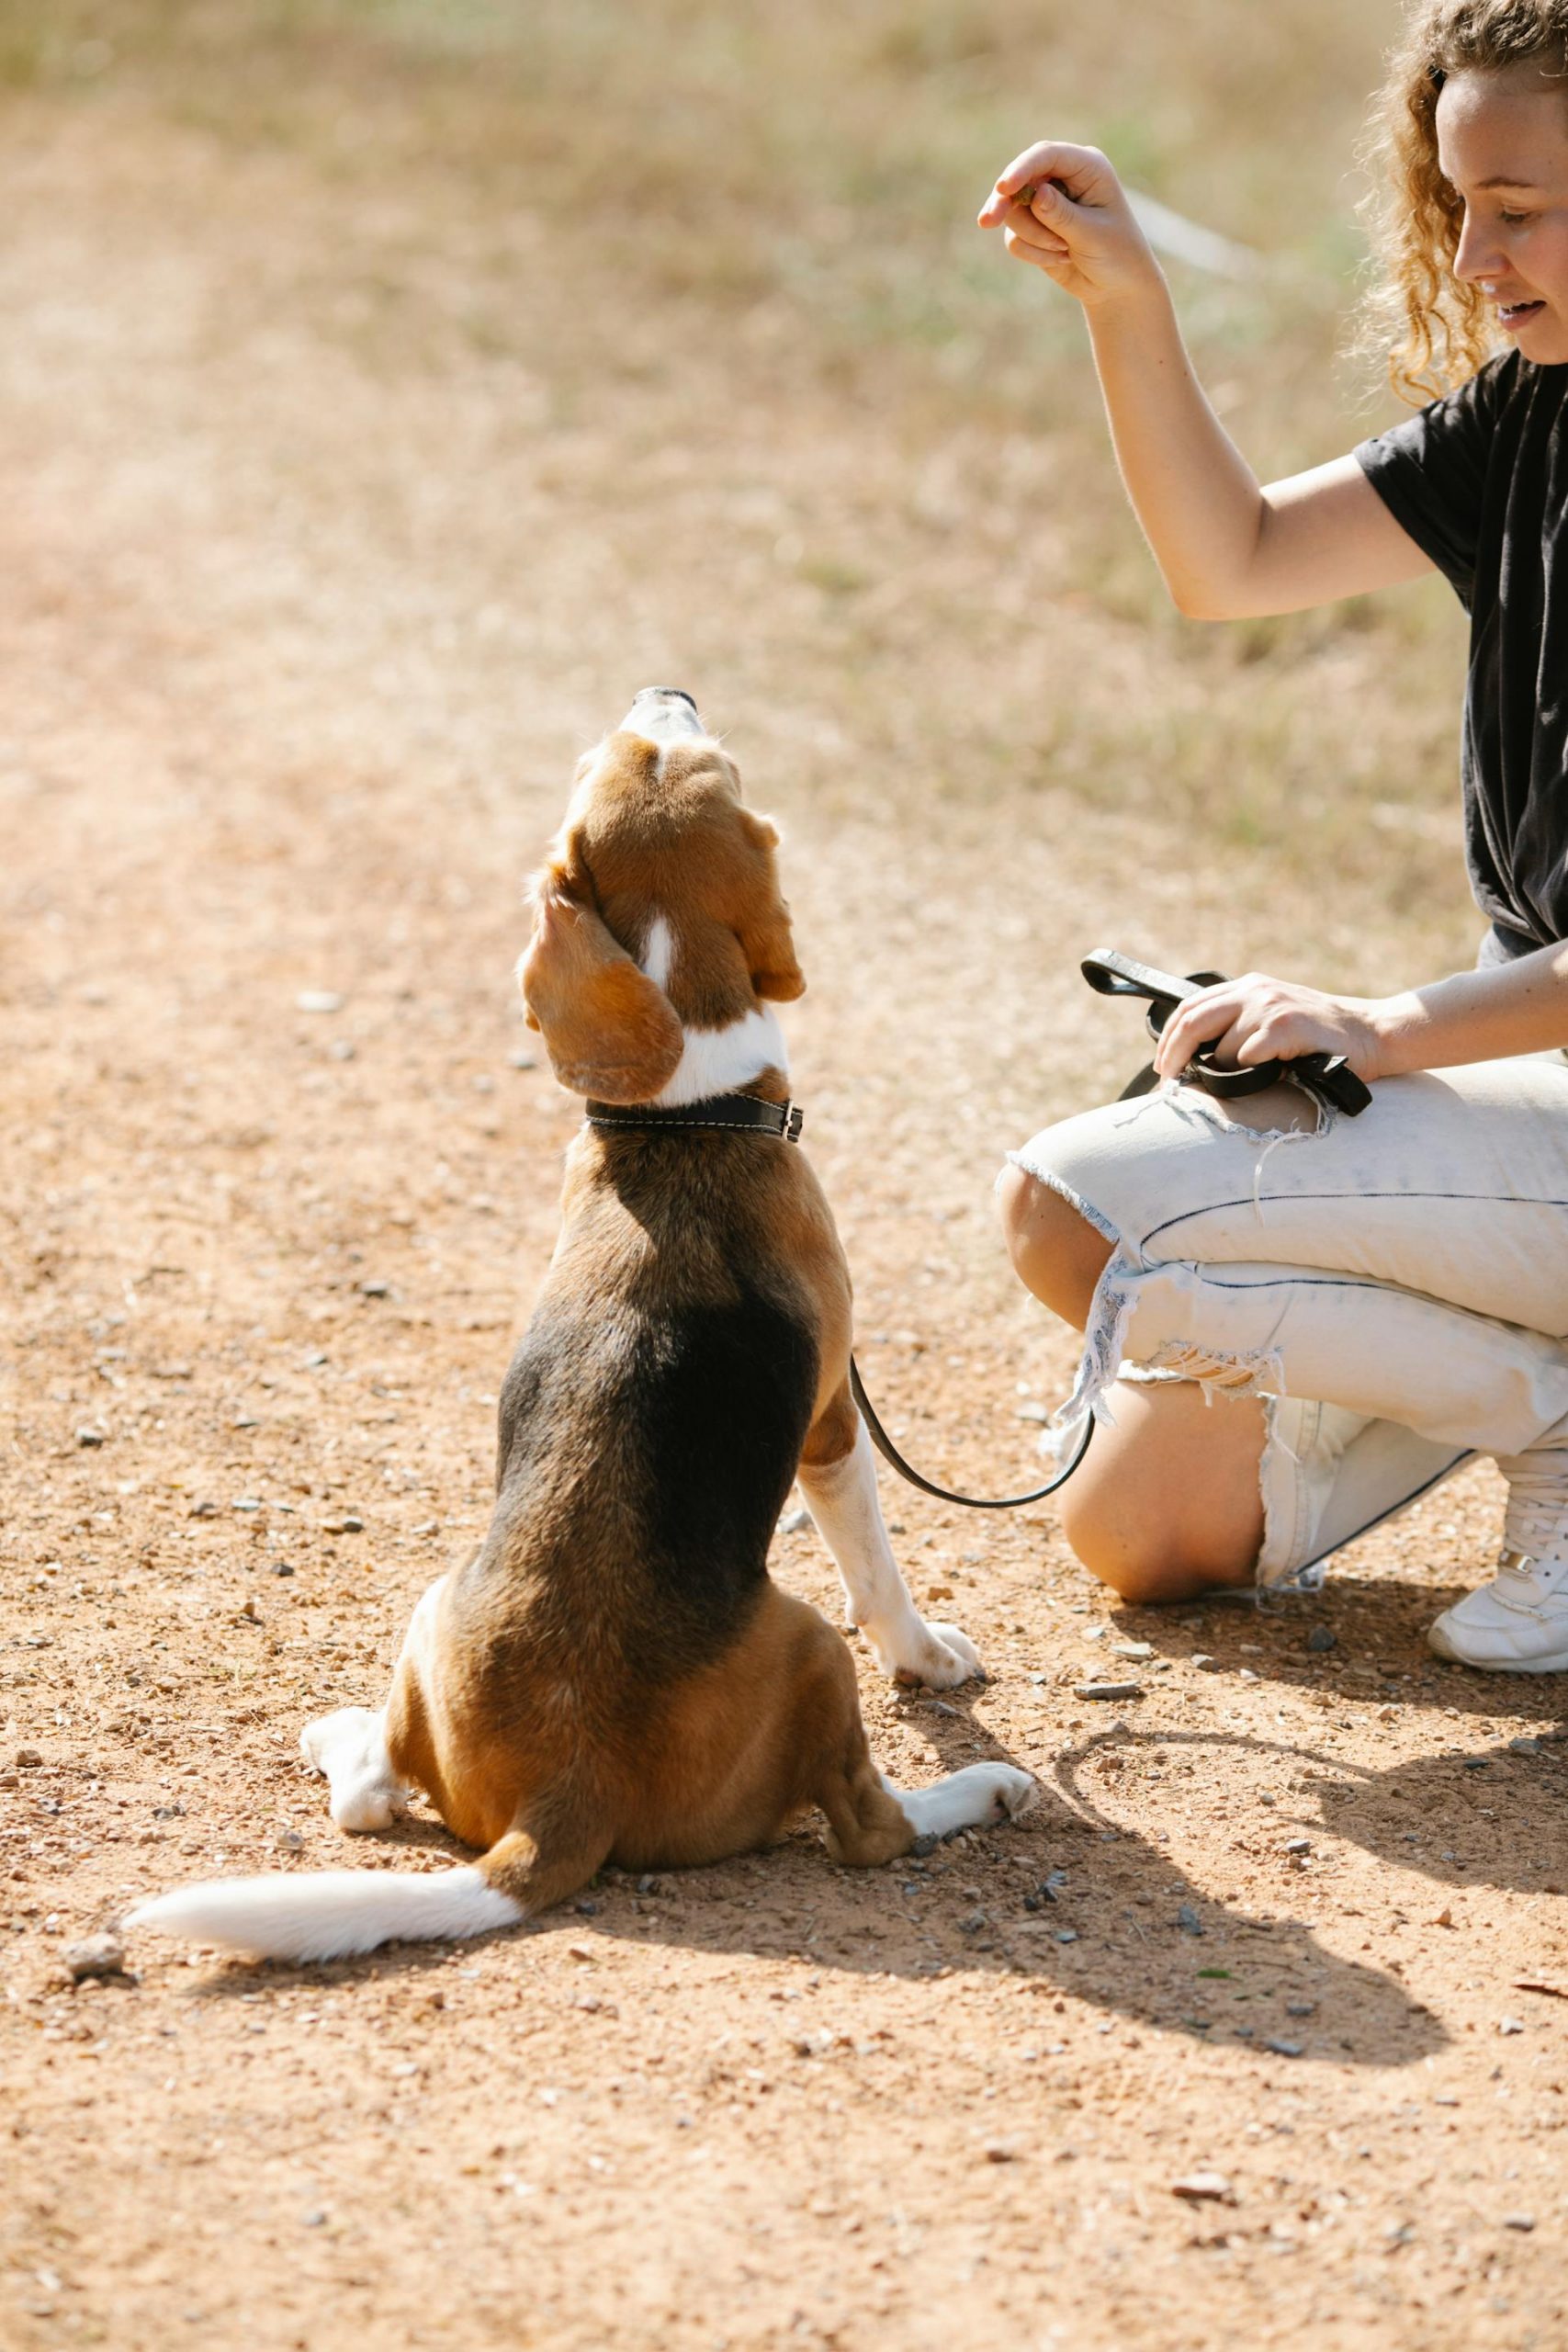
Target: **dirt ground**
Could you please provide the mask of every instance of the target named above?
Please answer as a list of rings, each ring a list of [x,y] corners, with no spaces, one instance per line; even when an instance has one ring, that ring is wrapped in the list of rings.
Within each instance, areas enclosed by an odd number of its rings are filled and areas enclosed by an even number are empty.
[[[0,416],[6,1313],[0,1910],[5,1976],[0,2344],[336,2352],[336,2346],[984,2347],[1540,2347],[1564,2344],[1568,1827],[1558,1682],[1486,1679],[1432,1659],[1423,1626],[1482,1571],[1497,1530],[1495,1483],[1476,1471],[1349,1556],[1317,1600],[1136,1613],[1109,1606],[1066,1554],[1049,1508],[973,1520],[884,1486],[910,1580],[981,1644],[990,1679],[942,1702],[861,1682],[878,1758],[903,1780],[1006,1755],[1043,1784],[1027,1820],[877,1874],[834,1870],[813,1833],[709,1871],[602,1883],[539,1932],[302,1971],[250,1968],[132,1937],[128,1981],[69,1988],[60,1954],[141,1894],[191,1876],[350,1859],[296,1752],[307,1715],[377,1698],[410,1605],[483,1524],[497,1386],[553,1238],[558,1159],[578,1115],[532,1051],[513,995],[523,875],[557,820],[573,757],[649,681],[686,684],[728,735],[755,803],[778,814],[808,995],[787,1016],[807,1136],[855,1267],[867,1383],[921,1463],[987,1490],[1033,1472],[1039,1405],[1060,1395],[1073,1353],[1008,1280],[988,1196],[1009,1144],[1109,1091],[1136,1050],[1129,1020],[1077,987],[1074,959],[1091,944],[1360,974],[1387,899],[1269,883],[1239,849],[1196,858],[1152,800],[1111,813],[1006,775],[1010,713],[1071,691],[1185,693],[1178,655],[1088,609],[1056,576],[1048,526],[1016,546],[1020,501],[1048,502],[1050,452],[947,445],[917,479],[876,414],[795,375],[774,319],[716,339],[677,295],[642,293],[589,324],[584,255],[423,184],[339,187],[286,148],[237,154],[131,102],[81,109],[19,102],[0,162]],[[365,1867],[443,1868],[452,1844],[428,1815],[350,1856]],[[1399,918],[1411,958],[1464,952],[1458,895]],[[829,1564],[809,1529],[779,1534],[779,1577],[835,1610]],[[1355,643],[1321,655],[1326,697],[1369,687]],[[1075,1695],[1108,1667],[1142,1695],[1107,1707]]]

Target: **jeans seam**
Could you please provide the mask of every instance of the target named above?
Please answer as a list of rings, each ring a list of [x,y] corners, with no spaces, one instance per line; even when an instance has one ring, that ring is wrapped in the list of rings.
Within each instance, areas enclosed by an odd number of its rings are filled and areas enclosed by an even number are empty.
[[[1359,1201],[1394,1200],[1414,1204],[1426,1201],[1483,1202],[1495,1207],[1549,1207],[1568,1210],[1568,1200],[1551,1196],[1524,1196],[1491,1193],[1397,1188],[1374,1189],[1359,1187],[1339,1191],[1305,1192],[1294,1190],[1269,1195],[1271,1206],[1291,1205],[1302,1202],[1351,1200]],[[1177,1215],[1154,1227],[1143,1237],[1142,1247],[1145,1251],[1155,1239],[1181,1224],[1226,1211],[1254,1205],[1250,1195],[1215,1201]]]

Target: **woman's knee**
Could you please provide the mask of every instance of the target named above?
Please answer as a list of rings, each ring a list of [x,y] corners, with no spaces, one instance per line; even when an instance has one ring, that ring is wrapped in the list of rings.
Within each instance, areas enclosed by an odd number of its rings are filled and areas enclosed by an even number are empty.
[[[1190,1600],[1213,1588],[1250,1585],[1264,1532],[1258,1467],[1264,1439],[1262,1409],[1257,1399],[1206,1401],[1196,1383],[1119,1384],[1110,1394],[1116,1422],[1100,1427],[1082,1468],[1063,1492],[1063,1530],[1075,1555],[1092,1574],[1134,1605],[1159,1605]]]
[[[1026,1287],[1054,1312],[1081,1329],[1087,1324],[1095,1289],[1112,1246],[1060,1193],[1013,1162],[1003,1169],[997,1189],[999,1217],[1011,1262]]]

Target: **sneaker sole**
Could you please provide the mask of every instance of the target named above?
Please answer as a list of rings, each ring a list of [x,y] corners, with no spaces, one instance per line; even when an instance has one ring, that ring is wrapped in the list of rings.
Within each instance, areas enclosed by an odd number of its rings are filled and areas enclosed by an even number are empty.
[[[1450,1662],[1461,1664],[1477,1671],[1539,1675],[1568,1673],[1568,1652],[1556,1653],[1539,1659],[1495,1659],[1472,1657],[1452,1645],[1439,1633],[1440,1620],[1427,1630],[1427,1639],[1429,1648],[1438,1657]]]

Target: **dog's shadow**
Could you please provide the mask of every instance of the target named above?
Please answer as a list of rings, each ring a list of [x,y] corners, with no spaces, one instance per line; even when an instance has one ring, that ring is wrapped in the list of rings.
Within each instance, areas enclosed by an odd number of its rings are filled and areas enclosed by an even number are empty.
[[[1447,2045],[1441,2023],[1391,1974],[1328,1951],[1309,1927],[1281,1908],[1270,1917],[1244,1913],[1189,1884],[1157,1842],[1108,1820],[1086,1790],[1091,1768],[1107,1747],[1135,1751],[1145,1744],[1120,1728],[1081,1742],[1061,1757],[1037,1806],[1021,1820],[938,1846],[925,1857],[868,1872],[832,1866],[809,1825],[770,1851],[703,1870],[632,1876],[606,1871],[565,1924],[607,1987],[614,1944],[621,1940],[808,1962],[819,1990],[833,1973],[924,1979],[982,1973],[1031,1988],[1043,1998],[1028,2031],[1050,2042],[1055,2010],[1071,1996],[1129,2022],[1290,2057],[1304,2055],[1370,2066],[1413,2064]],[[981,1747],[996,1760],[1014,1760],[960,1707],[931,1738],[955,1770]],[[1225,1746],[1267,1758],[1311,1761],[1302,1751],[1221,1735]],[[1147,1745],[1170,1749],[1168,1734]]]
[[[1437,1853],[1461,1850],[1438,1843],[1443,1799],[1470,1796],[1444,1758],[1383,1776],[1354,1772],[1309,1750],[1233,1735],[1161,1733],[1145,1740],[1120,1726],[1076,1744],[1059,1758],[1034,1809],[1017,1822],[966,1835],[878,1871],[836,1867],[823,1850],[818,1822],[808,1820],[769,1850],[696,1869],[633,1873],[607,1868],[581,1894],[542,1917],[535,1933],[565,1939],[585,1998],[615,2001],[617,1950],[626,1944],[807,1963],[806,1990],[821,1995],[836,1977],[993,1977],[1038,1995],[1037,2008],[1021,2013],[1020,2035],[1049,2045],[1069,1996],[1129,2023],[1183,2034],[1202,2042],[1367,2066],[1407,2065],[1446,2046],[1445,2029],[1393,1974],[1328,1951],[1307,1923],[1291,1916],[1283,1859],[1279,1906],[1252,1914],[1189,1883],[1158,1842],[1104,1815],[1090,1789],[1110,1758],[1224,1747],[1241,1758],[1321,1773],[1314,1788],[1325,1828],[1408,1864],[1395,1827],[1418,1806]],[[209,1996],[243,1995],[265,1981],[404,1977],[450,1963],[451,1945],[405,1945],[308,1970],[225,1963],[205,1983]],[[956,1696],[950,1715],[916,1717],[943,1767],[1009,1756]],[[375,1840],[389,1867],[398,1849],[469,1859],[436,1821],[422,1813]],[[1491,1769],[1500,1792],[1514,1778],[1502,1763]],[[483,1939],[502,1951],[514,1932]]]

